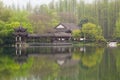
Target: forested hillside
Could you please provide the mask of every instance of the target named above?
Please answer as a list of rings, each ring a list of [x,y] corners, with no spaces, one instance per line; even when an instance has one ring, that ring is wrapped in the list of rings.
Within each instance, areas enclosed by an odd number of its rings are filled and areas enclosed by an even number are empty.
[[[120,4],[120,0],[95,0],[91,3],[87,3],[83,1],[85,0],[59,0],[55,1],[53,0],[48,4],[46,4],[38,5],[34,7],[32,7],[31,2],[28,2],[26,6],[26,7],[15,6],[14,4],[11,6],[7,6],[2,3],[2,1],[0,1],[0,35],[1,39],[0,42],[3,43],[2,39],[4,39],[4,37],[8,37],[12,35],[9,34],[13,32],[13,28],[19,26],[19,25],[23,25],[24,27],[28,28],[28,31],[32,33],[43,33],[55,26],[59,23],[61,22],[70,23],[74,23],[78,25],[79,25],[82,20],[89,20],[87,21],[95,24],[101,26],[102,30],[103,30],[103,34],[105,38],[120,38]],[[6,41],[7,43],[7,40]]]

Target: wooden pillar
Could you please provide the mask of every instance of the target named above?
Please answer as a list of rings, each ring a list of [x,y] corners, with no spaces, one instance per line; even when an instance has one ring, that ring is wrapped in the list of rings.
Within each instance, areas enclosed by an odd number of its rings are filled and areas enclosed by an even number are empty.
[[[18,54],[17,51],[18,52],[16,48],[16,55]]]
[[[17,44],[15,44],[16,49],[17,48]]]
[[[20,47],[23,45],[20,43],[19,46]]]
[[[16,49],[16,55],[21,55],[21,51],[23,50],[19,49]]]
[[[20,48],[19,53],[21,56],[21,50]]]
[[[21,37],[19,37],[19,41],[21,42]]]
[[[16,37],[16,43],[17,41],[17,35]]]

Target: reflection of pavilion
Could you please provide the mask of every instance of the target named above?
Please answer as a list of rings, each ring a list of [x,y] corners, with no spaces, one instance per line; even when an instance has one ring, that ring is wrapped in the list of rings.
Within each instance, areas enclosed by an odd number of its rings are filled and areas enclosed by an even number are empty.
[[[28,57],[28,54],[27,53],[23,53],[19,52],[21,53],[19,54],[14,55],[14,60],[19,63],[21,64],[27,61]],[[22,50],[22,52],[23,52],[23,51]]]
[[[74,60],[72,59],[72,55],[75,50],[78,50],[78,52],[82,52],[81,49],[82,48],[75,48],[68,46],[70,47],[64,47],[66,46],[62,47],[29,47],[25,49],[16,49],[16,53],[17,51],[15,58],[15,60],[19,62],[20,63],[21,63],[27,60],[28,57],[35,57],[33,58],[40,57],[47,57],[53,60],[59,64],[60,65],[67,66],[77,64],[79,60]]]
[[[43,47],[37,47],[39,48],[35,48],[31,49],[33,53],[29,53],[29,56],[34,56],[35,57],[39,56],[40,57],[44,56],[54,60],[56,62],[60,65],[62,65],[66,63],[67,61],[71,59],[72,53],[72,47],[45,47],[47,48]]]
[[[31,48],[33,47],[28,48],[28,51],[31,51],[27,53],[29,53],[29,56],[45,56],[51,58],[49,59],[54,59],[59,65],[68,66],[73,65],[77,63],[78,63],[79,60],[73,60],[72,58],[72,54],[75,54],[72,52],[77,51],[78,51],[78,53],[84,52],[80,49],[82,48],[83,49],[84,48],[85,50],[85,47],[81,48],[83,47],[76,48],[72,47],[66,47],[62,46],[64,47],[35,47]]]

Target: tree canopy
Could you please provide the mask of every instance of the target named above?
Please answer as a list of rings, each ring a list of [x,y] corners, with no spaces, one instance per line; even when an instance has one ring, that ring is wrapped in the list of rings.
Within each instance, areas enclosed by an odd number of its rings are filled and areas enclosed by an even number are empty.
[[[120,39],[120,16],[116,22],[116,26],[114,36],[116,39]]]
[[[83,36],[90,41],[94,41],[98,42],[103,41],[105,40],[103,36],[102,35],[102,31],[101,27],[96,25],[92,23],[87,23],[85,24],[84,24],[82,28]]]

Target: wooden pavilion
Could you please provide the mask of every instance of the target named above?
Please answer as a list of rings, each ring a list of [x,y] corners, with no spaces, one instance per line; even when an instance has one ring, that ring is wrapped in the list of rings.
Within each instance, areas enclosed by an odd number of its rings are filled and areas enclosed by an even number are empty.
[[[29,34],[27,33],[27,29],[26,29],[21,26],[17,28],[14,29],[15,32],[14,33],[16,41],[16,44],[25,43],[68,43],[69,41],[69,44],[72,38],[72,31],[75,30],[79,29],[80,28],[76,25],[72,23],[61,23],[59,24],[54,28],[50,31],[44,34]],[[22,46],[21,44],[20,46]]]

